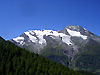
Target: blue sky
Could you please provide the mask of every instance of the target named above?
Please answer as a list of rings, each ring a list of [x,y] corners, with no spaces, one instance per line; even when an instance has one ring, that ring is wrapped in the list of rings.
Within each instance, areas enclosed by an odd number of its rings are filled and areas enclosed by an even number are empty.
[[[64,28],[68,25],[79,25],[94,33],[99,36],[100,36],[100,0],[0,0],[0,36],[7,40],[14,38],[20,35],[24,32],[28,30],[37,29],[45,29],[60,30]]]

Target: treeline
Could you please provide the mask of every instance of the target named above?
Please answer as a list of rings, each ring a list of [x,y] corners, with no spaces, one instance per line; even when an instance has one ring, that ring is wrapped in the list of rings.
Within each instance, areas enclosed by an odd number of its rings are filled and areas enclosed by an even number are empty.
[[[58,64],[48,59],[43,58],[45,57],[40,56],[37,54],[36,54],[29,52],[26,50],[18,47],[12,43],[8,41],[6,41],[0,37],[0,75],[96,75],[92,73],[88,73],[81,71],[83,72],[78,72],[68,68],[68,67],[61,65],[63,64],[58,63]]]

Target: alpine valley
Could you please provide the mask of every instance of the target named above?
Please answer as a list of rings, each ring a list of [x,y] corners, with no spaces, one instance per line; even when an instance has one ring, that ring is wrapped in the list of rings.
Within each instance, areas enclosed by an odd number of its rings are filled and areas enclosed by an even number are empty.
[[[82,70],[96,73],[100,73],[100,37],[99,37],[91,32],[80,26],[76,25],[68,25],[63,29],[58,31],[48,30],[30,30],[26,32],[23,33],[23,34],[16,38],[9,40],[10,41],[16,45],[22,48],[24,48],[31,52],[35,52],[33,53],[41,55],[44,57],[54,61],[58,63],[62,63],[64,65],[68,66],[73,69],[76,70]]]

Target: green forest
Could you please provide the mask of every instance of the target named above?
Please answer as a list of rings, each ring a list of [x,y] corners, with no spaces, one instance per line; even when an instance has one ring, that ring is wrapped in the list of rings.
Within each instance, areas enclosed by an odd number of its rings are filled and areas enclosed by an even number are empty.
[[[8,41],[6,41],[2,38],[0,36],[0,75],[97,75],[89,72],[79,71],[75,71],[66,66],[63,65],[59,63],[56,63],[50,60],[38,55],[39,54],[35,54],[28,51],[19,47],[12,43]]]

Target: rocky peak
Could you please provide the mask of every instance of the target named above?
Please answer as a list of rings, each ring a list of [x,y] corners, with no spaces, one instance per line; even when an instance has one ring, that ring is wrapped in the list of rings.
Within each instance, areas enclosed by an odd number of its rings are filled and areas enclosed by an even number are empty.
[[[99,37],[93,33],[92,33],[86,29],[80,26],[76,25],[69,25],[65,27],[64,30],[65,32],[65,30],[68,31],[69,28],[70,30],[80,32],[81,35],[84,35],[88,37],[88,39],[92,39],[96,41],[100,42],[100,37]],[[68,33],[69,32],[67,32],[67,33]]]
[[[65,33],[63,34],[69,35],[68,30],[68,29],[72,31],[80,32],[82,35],[87,35],[85,34],[89,31],[84,28],[80,26],[76,25],[69,25],[67,26],[62,30],[58,31],[61,33]]]
[[[86,29],[80,26],[76,25],[69,25],[65,27],[65,29],[69,29],[75,31],[82,32],[86,31]]]

